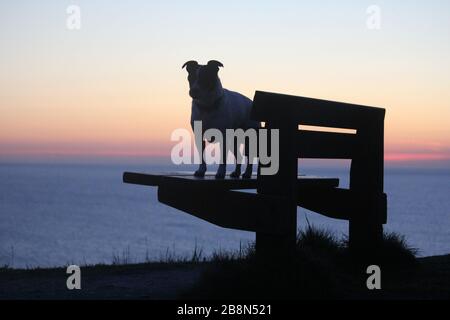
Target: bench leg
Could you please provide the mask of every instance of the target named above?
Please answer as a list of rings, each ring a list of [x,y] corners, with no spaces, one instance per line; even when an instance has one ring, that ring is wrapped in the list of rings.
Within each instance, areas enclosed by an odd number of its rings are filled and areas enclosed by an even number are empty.
[[[368,220],[350,220],[349,225],[349,247],[352,253],[359,255],[368,255],[372,252],[378,248],[382,240],[383,234],[383,225],[379,223],[367,221]]]
[[[284,236],[277,236],[256,232],[256,258],[258,262],[265,265],[272,263],[279,264],[287,262],[292,260],[295,255],[296,239],[296,235]]]

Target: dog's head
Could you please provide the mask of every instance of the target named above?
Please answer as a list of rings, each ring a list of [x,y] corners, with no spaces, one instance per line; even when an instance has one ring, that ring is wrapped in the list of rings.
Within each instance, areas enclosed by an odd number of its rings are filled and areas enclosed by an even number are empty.
[[[186,69],[188,73],[189,91],[189,95],[200,104],[205,105],[212,105],[222,94],[222,87],[218,75],[219,68],[224,66],[220,61],[212,60],[205,65],[199,65],[197,61],[188,61],[181,67]]]

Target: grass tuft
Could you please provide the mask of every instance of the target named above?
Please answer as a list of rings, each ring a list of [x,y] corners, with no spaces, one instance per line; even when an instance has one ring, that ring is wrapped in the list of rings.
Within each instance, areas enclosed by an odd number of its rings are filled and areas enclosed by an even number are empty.
[[[369,294],[365,285],[367,262],[365,258],[350,254],[347,239],[337,239],[332,232],[308,226],[305,230],[301,230],[298,234],[295,255],[288,261],[283,259],[262,262],[255,259],[255,246],[250,246],[244,250],[233,253],[218,252],[213,255],[210,268],[205,271],[199,283],[191,291],[184,293],[183,298],[210,299],[322,299],[340,298],[356,293],[359,297]],[[408,246],[403,236],[393,233],[384,234],[382,243],[371,255],[371,262],[377,262],[389,275],[400,265],[414,266],[416,250]]]
[[[297,241],[296,245],[298,250],[306,250],[306,249],[317,252],[326,252],[335,253],[339,251],[343,248],[342,242],[337,239],[333,232],[326,230],[317,229],[312,226],[308,226],[305,230],[301,230],[298,232]]]

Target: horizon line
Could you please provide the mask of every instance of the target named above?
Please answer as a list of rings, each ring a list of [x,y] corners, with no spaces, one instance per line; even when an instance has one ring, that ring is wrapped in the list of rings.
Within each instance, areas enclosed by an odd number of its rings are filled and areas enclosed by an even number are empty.
[[[0,153],[0,162],[21,162],[36,161],[41,162],[46,160],[51,161],[60,160],[65,162],[70,161],[103,161],[107,160],[111,161],[124,160],[140,162],[145,161],[157,162],[170,160],[170,154],[153,152],[98,152],[94,153],[78,152],[48,152],[44,153],[36,152],[21,152],[19,153]],[[442,154],[398,152],[396,153],[386,153],[384,157],[384,161],[386,165],[395,165],[393,166],[403,165],[407,166],[416,165],[432,166],[434,165],[450,167],[450,156]],[[331,163],[345,163],[350,161],[350,159],[303,159],[299,158],[299,160],[310,162]]]

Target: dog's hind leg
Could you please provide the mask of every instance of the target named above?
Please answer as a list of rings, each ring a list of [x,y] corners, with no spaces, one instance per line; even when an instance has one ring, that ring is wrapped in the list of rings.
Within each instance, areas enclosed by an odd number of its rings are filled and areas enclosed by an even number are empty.
[[[197,177],[204,177],[207,169],[207,167],[206,163],[204,159],[204,152],[206,145],[206,143],[203,139],[202,141],[201,152],[200,154],[201,162],[197,171],[195,171],[194,176]]]
[[[245,170],[242,176],[243,179],[249,179],[252,177],[253,169],[253,165],[251,157],[252,157],[255,155],[251,155],[250,152],[250,143],[255,143],[255,142],[250,141],[249,139],[246,139],[246,142],[244,148],[244,153],[247,159],[247,165]],[[256,150],[257,150],[257,140],[256,142]]]
[[[215,178],[218,179],[224,179],[226,174],[226,164],[220,164],[217,172],[216,173]]]
[[[228,152],[227,146],[225,142],[223,142],[221,146],[221,162],[215,176],[216,179],[224,179],[226,174],[226,160]]]
[[[250,179],[252,177],[253,167],[252,163],[249,162],[251,161],[247,158],[248,159],[248,163],[247,164],[246,169],[242,176],[243,179]]]

